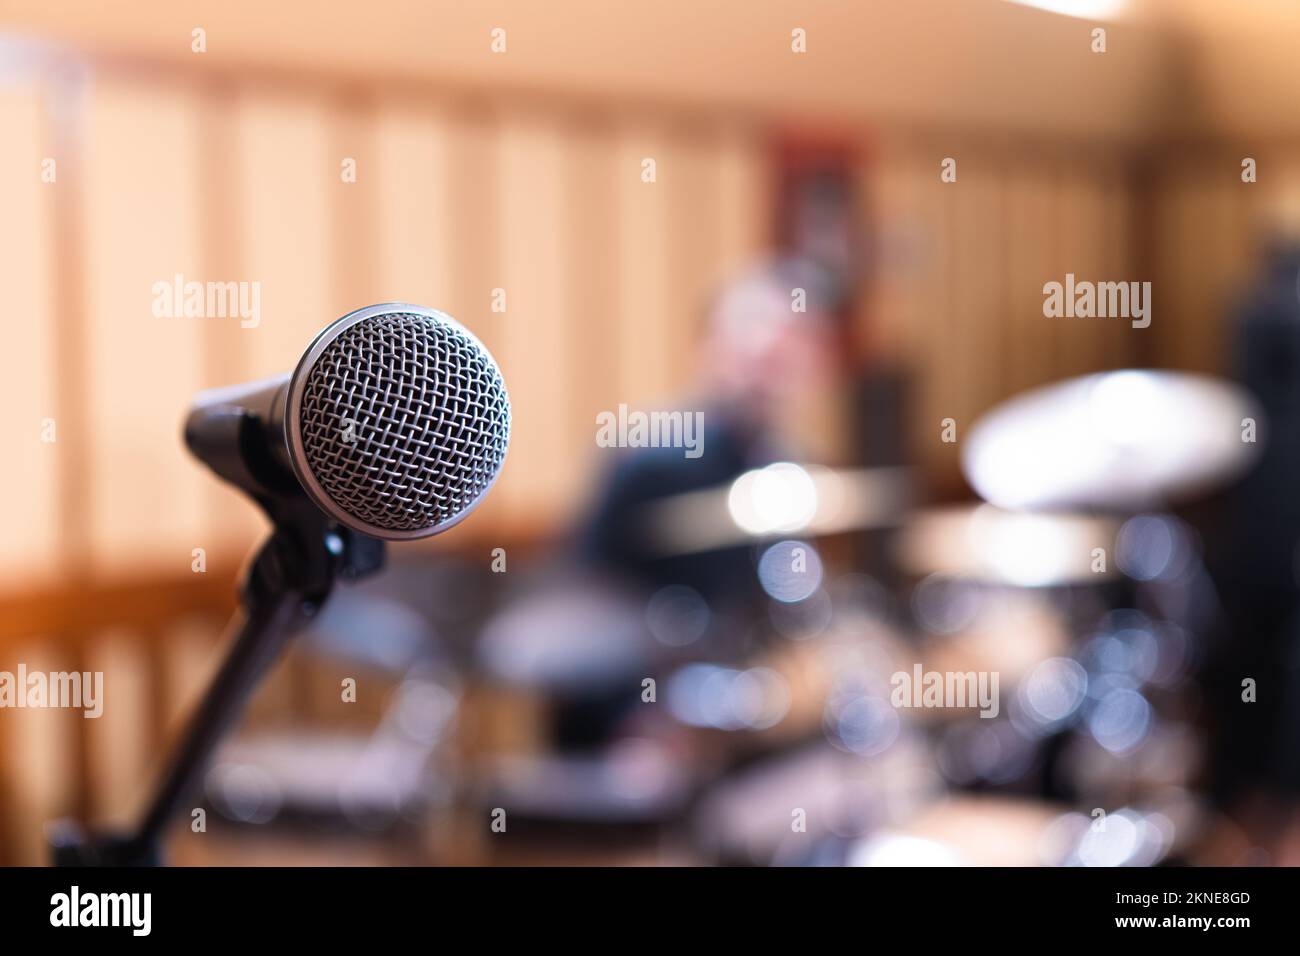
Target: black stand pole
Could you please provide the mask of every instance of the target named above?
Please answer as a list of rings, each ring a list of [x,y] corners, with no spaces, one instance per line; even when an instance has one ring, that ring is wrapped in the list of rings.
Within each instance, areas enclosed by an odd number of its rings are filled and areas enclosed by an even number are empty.
[[[278,526],[251,564],[241,591],[242,607],[231,623],[235,641],[199,706],[140,826],[130,835],[89,838],[75,824],[63,821],[51,826],[50,841],[56,866],[149,866],[161,863],[160,845],[167,826],[193,794],[216,747],[240,715],[255,687],[294,635],[325,601],[337,577],[358,578],[382,566],[383,543],[329,523],[312,507],[291,503],[277,506],[273,514]]]

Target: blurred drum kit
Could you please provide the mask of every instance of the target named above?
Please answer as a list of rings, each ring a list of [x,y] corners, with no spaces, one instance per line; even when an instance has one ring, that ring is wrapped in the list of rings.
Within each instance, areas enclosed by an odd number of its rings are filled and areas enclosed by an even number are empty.
[[[836,470],[779,463],[744,474],[729,486],[661,499],[649,508],[644,525],[650,549],[668,557],[747,545],[770,608],[760,636],[732,642],[710,639],[713,608],[689,586],[666,587],[650,599],[611,591],[595,602],[589,585],[517,605],[489,622],[480,645],[482,666],[497,680],[542,690],[558,699],[653,701],[663,706],[614,708],[607,739],[529,769],[552,784],[563,766],[582,760],[583,798],[549,807],[556,816],[651,819],[677,829],[703,861],[749,863],[1148,865],[1181,857],[1195,839],[1204,813],[1192,787],[1202,758],[1190,721],[1195,705],[1194,669],[1207,627],[1205,594],[1213,594],[1193,529],[1170,510],[1226,487],[1250,469],[1260,449],[1261,411],[1245,391],[1219,380],[1171,372],[1125,369],[1057,383],[1011,399],[974,423],[963,445],[962,470],[983,503],[939,508],[912,508],[908,471],[898,468]],[[895,675],[919,673],[993,680],[995,706],[898,707]],[[854,564],[835,545],[863,532],[890,537],[895,588],[863,573],[832,575],[830,567]],[[526,801],[517,760],[510,774],[512,801]],[[636,700],[648,677],[656,690]]]
[[[1193,530],[1169,510],[1205,497],[1245,475],[1258,458],[1261,410],[1243,389],[1211,378],[1167,372],[1127,370],[1075,378],[1016,397],[990,412],[974,426],[963,447],[962,470],[985,505],[917,515],[900,537],[902,563],[920,580],[912,595],[918,624],[933,634],[969,639],[976,626],[967,623],[947,633],[944,617],[926,609],[926,590],[963,581],[1003,618],[981,644],[983,659],[960,641],[947,641],[947,666],[957,670],[1000,669],[1005,706],[997,721],[955,720],[938,738],[939,765],[948,784],[967,788],[1000,785],[1041,798],[1033,803],[999,805],[993,813],[1039,823],[1019,862],[1061,865],[1149,865],[1185,854],[1197,834],[1203,809],[1191,790],[1203,757],[1189,719],[1195,706],[1194,668],[1211,624],[1204,595],[1213,591]],[[994,860],[957,829],[938,845],[957,859],[980,864]],[[923,829],[951,813],[971,814],[970,798],[943,803],[919,819]],[[850,855],[867,861],[892,845],[870,835]],[[1035,605],[1042,616],[1005,620],[1009,608]],[[1053,805],[1061,811],[1042,819],[1043,807]]]

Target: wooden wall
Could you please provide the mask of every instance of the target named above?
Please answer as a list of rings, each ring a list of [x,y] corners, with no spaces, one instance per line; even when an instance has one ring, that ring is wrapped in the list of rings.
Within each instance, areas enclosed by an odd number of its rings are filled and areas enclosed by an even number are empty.
[[[0,492],[25,506],[0,547],[0,569],[12,590],[75,572],[98,580],[135,572],[188,571],[193,548],[204,547],[210,563],[231,566],[246,553],[262,522],[250,507],[191,460],[178,439],[182,416],[195,390],[288,371],[319,328],[359,305],[397,300],[433,305],[455,315],[483,339],[502,365],[515,411],[514,439],[500,485],[458,538],[499,544],[558,526],[582,497],[594,452],[595,415],[603,409],[669,399],[690,384],[700,303],[717,283],[755,259],[764,245],[766,156],[757,129],[717,118],[513,106],[508,103],[257,86],[108,71],[74,93],[35,82],[0,95],[0,119],[14,148],[5,150],[0,202],[8,213],[0,264],[17,320],[0,385],[23,466],[0,473]],[[180,274],[189,279],[261,283],[261,324],[250,329],[229,318],[158,318],[151,313],[154,284]],[[56,158],[58,179],[41,183],[42,158]],[[657,182],[642,182],[642,158],[655,159]],[[42,422],[55,419],[57,441],[42,442]],[[344,159],[356,160],[357,182],[341,178]],[[505,290],[505,313],[491,311],[495,289]]]
[[[1145,366],[1224,374],[1231,372],[1229,350],[1234,302],[1257,271],[1262,243],[1272,232],[1300,236],[1300,152],[1288,138],[1234,136],[1235,143],[1160,141],[1138,150],[1033,139],[889,136],[867,147],[859,178],[865,219],[875,224],[875,277],[858,316],[869,359],[901,363],[916,376],[907,432],[922,472],[941,493],[960,494],[959,446],[938,441],[940,420],[956,418],[959,433],[988,408],[1010,395],[1057,379],[1110,368]],[[1143,330],[1118,320],[1050,318],[1043,316],[1043,283],[1062,280],[1068,271],[1080,279],[1152,282],[1152,324]],[[946,157],[958,159],[958,182],[940,182],[940,162]],[[1257,182],[1242,182],[1242,159],[1256,159]]]
[[[245,83],[235,76],[110,68],[83,72],[39,69],[0,84],[0,210],[0,279],[10,304],[0,392],[10,430],[10,467],[0,470],[0,496],[12,506],[0,547],[0,669],[103,669],[112,704],[98,721],[59,711],[5,711],[0,722],[0,862],[42,861],[44,821],[69,813],[100,824],[127,820],[145,795],[165,733],[194,699],[211,665],[220,621],[233,602],[233,575],[264,527],[255,509],[189,458],[179,438],[182,417],[195,390],[287,371],[324,324],[360,305],[401,299],[443,308],[479,334],[500,362],[514,402],[515,435],[502,479],[486,503],[451,539],[430,544],[481,554],[562,529],[593,476],[595,416],[602,409],[672,400],[691,382],[698,305],[720,280],[750,263],[765,246],[767,161],[761,129],[721,117],[632,110],[592,110],[346,86]],[[229,318],[159,318],[152,313],[153,285],[180,273],[188,279],[261,283],[261,324],[247,330]],[[642,159],[655,159],[656,182],[642,182]],[[195,548],[204,548],[208,572],[192,572]],[[357,182],[341,178],[343,160],[356,160]],[[497,288],[505,290],[506,312],[490,310]],[[54,182],[41,181],[46,158],[56,160]]]
[[[1300,150],[1293,141],[1266,136],[1234,138],[1236,143],[1162,148],[1152,158],[1152,267],[1169,319],[1158,326],[1154,364],[1212,372],[1223,370],[1228,359],[1233,307],[1245,284],[1257,275],[1263,245],[1272,235],[1283,234],[1300,239]],[[1242,159],[1255,158],[1257,182],[1242,182]]]
[[[1135,161],[1127,151],[1040,140],[886,137],[868,151],[860,176],[865,218],[874,224],[874,279],[858,317],[870,361],[902,364],[914,378],[906,431],[913,456],[934,488],[955,494],[960,485],[958,458],[961,435],[983,412],[1012,394],[1060,378],[1143,362],[1150,346],[1152,329],[1134,329],[1121,320],[1048,318],[1043,315],[1043,285],[1073,272],[1080,280],[1135,280],[1151,277],[1140,242],[1143,202]],[[949,417],[957,421],[958,444],[940,442],[941,421]],[[941,181],[941,164],[946,157],[956,159],[956,182]]]
[[[40,74],[0,85],[0,210],[0,279],[10,306],[1,388],[15,465],[0,472],[0,493],[12,505],[0,547],[0,611],[10,613],[35,593],[47,613],[15,619],[0,640],[0,668],[98,665],[136,702],[93,732],[117,743],[82,745],[68,715],[27,714],[0,726],[0,815],[11,822],[5,859],[35,862],[40,851],[39,821],[65,811],[119,819],[140,791],[147,754],[137,735],[192,699],[215,636],[213,621],[141,624],[145,598],[90,627],[52,613],[82,594],[112,594],[112,582],[187,580],[195,546],[224,577],[247,554],[262,524],[250,507],[188,459],[178,439],[181,416],[194,390],[287,370],[319,327],[360,304],[403,298],[447,309],[480,335],[500,360],[515,404],[517,429],[501,486],[449,545],[479,551],[562,528],[591,480],[596,411],[669,400],[690,382],[699,308],[706,293],[763,252],[770,215],[770,124],[711,111],[589,105],[340,84],[242,82],[236,69],[202,77],[175,69],[94,71],[88,86],[52,84]],[[1260,151],[1260,183],[1241,184],[1239,150],[1147,148],[1070,140],[1067,134],[908,134],[881,122],[862,141],[859,192],[872,234],[873,279],[857,316],[867,361],[902,363],[915,377],[907,431],[927,482],[943,493],[960,492],[956,446],[937,441],[941,419],[955,418],[960,432],[1005,396],[1062,377],[1137,363],[1212,371],[1222,366],[1225,305],[1250,268],[1257,220],[1300,194],[1300,169],[1283,143]],[[1143,331],[1117,320],[1046,319],[1041,286],[1069,272],[1084,278],[1154,282],[1154,323]],[[187,278],[261,282],[262,326],[246,330],[227,320],[156,319],[150,312],[152,284],[181,271]],[[81,807],[71,780],[96,780],[97,805]],[[166,658],[148,650],[177,628],[188,634]],[[940,182],[940,161],[958,159],[958,182]],[[658,182],[641,183],[641,159],[655,158]],[[57,159],[58,181],[41,182],[41,161]],[[357,160],[357,183],[341,181],[340,162]],[[507,312],[490,311],[495,288],[507,290]],[[43,419],[56,419],[57,442],[41,441]]]

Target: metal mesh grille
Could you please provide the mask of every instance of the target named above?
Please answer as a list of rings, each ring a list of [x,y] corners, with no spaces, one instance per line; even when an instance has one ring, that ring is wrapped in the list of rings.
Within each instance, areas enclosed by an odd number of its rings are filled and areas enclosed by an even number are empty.
[[[391,312],[350,325],[322,351],[307,377],[299,409],[302,446],[312,474],[334,502],[349,515],[378,528],[403,532],[429,529],[455,518],[489,486],[504,461],[509,436],[510,408],[503,380],[491,356],[459,329],[426,316]]]

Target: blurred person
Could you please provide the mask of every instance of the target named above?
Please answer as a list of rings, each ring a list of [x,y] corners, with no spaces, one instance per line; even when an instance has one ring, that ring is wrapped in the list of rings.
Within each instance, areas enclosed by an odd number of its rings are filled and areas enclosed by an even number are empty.
[[[710,658],[743,656],[752,616],[765,606],[752,546],[745,544],[683,554],[666,554],[650,534],[651,505],[695,491],[724,489],[744,471],[798,456],[799,437],[787,423],[798,419],[809,395],[824,382],[831,363],[831,282],[826,273],[806,260],[786,258],[763,263],[723,287],[707,308],[698,354],[696,389],[676,409],[703,412],[698,457],[688,457],[680,447],[618,448],[577,534],[577,562],[585,580],[586,604],[599,604],[593,586],[621,594],[633,602],[646,601],[660,589],[676,585],[692,589],[707,610],[706,648]],[[555,743],[562,751],[604,746],[634,711],[640,696],[626,693],[626,679],[613,675],[579,677],[588,670],[560,640],[547,641],[559,659],[558,668],[575,676],[562,687],[554,687]],[[607,629],[598,634],[575,633],[569,643],[600,649],[601,656],[618,660],[620,647],[630,676],[645,673],[644,665],[630,663],[662,654],[647,630],[626,648]],[[571,627],[582,633],[591,630],[573,610]],[[803,290],[804,309],[796,310],[796,290]],[[731,521],[723,506],[718,522]]]
[[[1229,496],[1224,544],[1209,551],[1223,594],[1229,631],[1219,641],[1208,672],[1219,709],[1214,783],[1217,796],[1231,802],[1242,790],[1260,786],[1300,795],[1300,774],[1294,758],[1300,735],[1300,501],[1291,491],[1300,480],[1300,268],[1300,207],[1295,202],[1275,213],[1279,221],[1269,224],[1257,274],[1240,299],[1235,330],[1235,372],[1261,403],[1267,430],[1258,465]],[[1273,686],[1248,705],[1241,704],[1241,681],[1248,676]]]
[[[751,546],[743,544],[684,554],[665,554],[648,530],[649,508],[659,502],[698,490],[723,490],[742,472],[797,455],[798,437],[787,424],[826,380],[831,360],[830,281],[820,269],[804,260],[790,258],[764,263],[722,288],[707,309],[697,359],[697,386],[675,409],[704,415],[691,458],[682,447],[617,448],[587,515],[575,531],[576,568],[552,559],[534,587],[513,597],[485,626],[479,650],[490,672],[543,692],[550,705],[549,747],[569,758],[608,760],[611,774],[617,768],[615,740],[628,737],[671,737],[675,731],[651,718],[641,706],[640,679],[680,651],[648,622],[654,593],[675,584],[695,591],[708,623],[698,646],[711,659],[742,656],[749,650],[731,640],[748,638],[754,613],[766,607]],[[551,767],[552,784],[579,772],[561,761]],[[546,803],[548,787],[538,784],[537,799]],[[731,521],[722,502],[718,522]],[[600,796],[583,784],[591,801]]]
[[[789,258],[763,264],[724,287],[709,307],[699,355],[697,392],[682,407],[703,410],[703,455],[687,458],[679,448],[642,448],[622,450],[599,491],[581,536],[581,556],[586,562],[652,590],[673,584],[696,589],[712,607],[742,607],[761,599],[749,546],[736,546],[692,554],[664,555],[649,545],[644,530],[648,504],[698,490],[725,487],[743,472],[781,460],[800,459],[800,441],[790,424],[831,371],[833,289],[829,276],[808,260]],[[797,290],[803,290],[805,310],[795,310]]]

